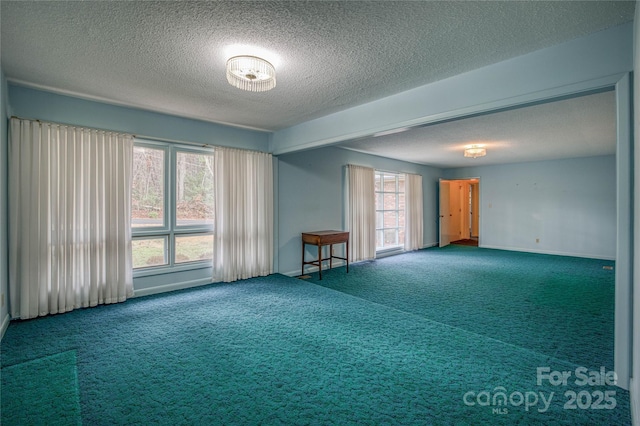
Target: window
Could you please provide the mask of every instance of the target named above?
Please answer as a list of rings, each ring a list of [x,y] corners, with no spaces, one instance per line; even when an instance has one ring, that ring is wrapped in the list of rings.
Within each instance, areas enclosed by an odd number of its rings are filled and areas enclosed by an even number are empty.
[[[188,269],[210,266],[212,262],[214,230],[213,150],[197,149],[184,145],[160,143],[136,140],[134,148],[132,200],[132,237],[133,265],[136,275],[148,273],[165,272],[167,268],[178,269]]]
[[[385,251],[391,249],[400,249],[404,246],[405,228],[405,174],[376,171],[375,176],[376,231],[376,251]]]

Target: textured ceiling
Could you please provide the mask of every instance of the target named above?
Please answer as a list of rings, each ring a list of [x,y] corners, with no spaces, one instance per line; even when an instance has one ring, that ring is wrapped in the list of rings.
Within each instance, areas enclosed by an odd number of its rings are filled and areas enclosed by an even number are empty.
[[[346,148],[400,160],[442,167],[460,167],[605,155],[614,155],[616,151],[616,118],[615,91],[601,93],[530,106],[412,129],[402,133],[365,139],[342,144]],[[472,144],[485,145],[488,154],[481,158],[463,158],[464,147]]]
[[[634,2],[589,1],[508,1],[446,2],[424,1],[398,2],[329,1],[313,2],[167,2],[129,1],[45,2],[1,1],[1,66],[10,81],[130,106],[257,129],[276,130],[594,32],[633,20]],[[242,92],[226,83],[224,68],[227,58],[237,54],[255,54],[271,61],[277,69],[277,88],[265,93]]]

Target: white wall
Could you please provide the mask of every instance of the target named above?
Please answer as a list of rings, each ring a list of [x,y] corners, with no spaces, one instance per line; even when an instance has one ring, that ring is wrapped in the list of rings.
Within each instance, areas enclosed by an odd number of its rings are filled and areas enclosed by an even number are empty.
[[[449,179],[472,177],[480,177],[480,246],[482,247],[608,259],[616,259],[616,167],[615,156],[576,159],[464,168],[445,170],[445,177]]]
[[[279,273],[298,276],[301,272],[301,233],[326,229],[345,230],[344,213],[344,205],[345,165],[350,164],[365,166],[387,171],[394,171],[419,174],[423,176],[424,228],[424,246],[434,245],[437,241],[437,185],[441,173],[440,169],[388,159],[333,147],[325,148],[278,156],[279,178],[278,182],[279,200],[278,206],[279,216]]]

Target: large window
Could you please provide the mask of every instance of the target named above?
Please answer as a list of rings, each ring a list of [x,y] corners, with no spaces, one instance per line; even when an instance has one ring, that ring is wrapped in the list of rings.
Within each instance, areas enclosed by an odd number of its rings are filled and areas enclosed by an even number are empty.
[[[402,248],[404,246],[405,232],[405,175],[379,171],[375,171],[375,178],[376,229],[376,250],[379,251]]]
[[[214,228],[213,151],[174,144],[166,144],[137,140],[134,147],[132,202],[133,267],[137,272],[154,271],[177,267],[186,268],[209,266],[212,262]]]

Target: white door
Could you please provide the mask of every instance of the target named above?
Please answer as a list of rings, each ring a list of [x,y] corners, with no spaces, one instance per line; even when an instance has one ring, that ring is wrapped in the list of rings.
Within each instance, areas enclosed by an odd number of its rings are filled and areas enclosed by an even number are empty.
[[[440,180],[439,197],[439,247],[443,247],[449,245],[450,241],[450,237],[449,233],[451,212],[450,214],[450,182],[442,179]]]

